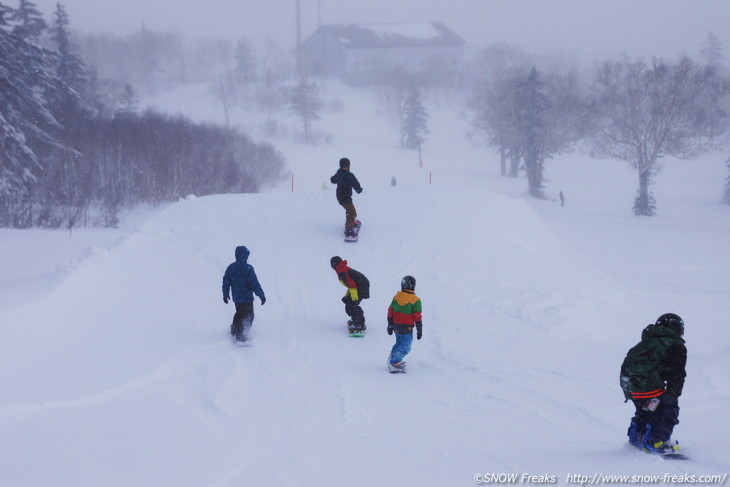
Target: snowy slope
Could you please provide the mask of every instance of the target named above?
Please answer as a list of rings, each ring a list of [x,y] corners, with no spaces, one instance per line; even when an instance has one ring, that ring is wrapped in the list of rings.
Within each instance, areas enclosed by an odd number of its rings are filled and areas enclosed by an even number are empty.
[[[426,169],[411,164],[413,155],[382,142],[386,131],[376,124],[371,110],[349,111],[372,126],[361,138],[344,132],[338,137],[353,144],[319,147],[285,147],[299,186],[292,194],[287,180],[267,194],[190,197],[159,211],[117,244],[97,247],[33,299],[0,308],[0,478],[2,485],[206,486],[251,485],[274,486],[474,485],[475,473],[552,474],[561,485],[574,473],[608,475],[723,474],[728,471],[730,448],[714,440],[728,432],[728,320],[730,223],[714,192],[683,192],[678,186],[707,188],[721,173],[709,155],[696,168],[676,162],[656,190],[661,216],[642,220],[629,215],[632,171],[614,162],[585,165],[577,155],[550,162],[549,176],[554,192],[565,187],[569,206],[523,198],[524,182],[496,178],[487,166],[474,166],[475,148],[453,144],[458,125],[446,114],[431,127],[444,126],[442,141],[436,134]],[[618,388],[618,365],[645,325],[666,311],[678,312],[687,320],[688,376],[677,435],[693,460],[674,465],[636,452],[624,444],[631,409]],[[221,301],[220,278],[237,245],[246,244],[269,301],[256,309],[252,348],[234,348],[227,335],[233,308]],[[404,274],[415,275],[424,305],[424,336],[408,357],[409,374],[396,376],[386,373],[385,362],[394,339],[385,333],[385,312]],[[320,190],[341,156],[354,154],[352,167],[366,188],[355,200],[364,226],[358,244],[342,243],[342,212],[331,189]],[[346,337],[343,291],[328,263],[337,254],[370,278],[372,298],[363,304],[369,330],[364,340]],[[596,199],[584,180],[600,177],[607,193]],[[399,156],[409,158],[410,169],[392,166]],[[343,126],[340,115],[332,117],[331,128]],[[428,172],[438,175],[437,183],[426,185]],[[388,186],[395,170],[401,185]],[[365,97],[351,101],[367,106]]]

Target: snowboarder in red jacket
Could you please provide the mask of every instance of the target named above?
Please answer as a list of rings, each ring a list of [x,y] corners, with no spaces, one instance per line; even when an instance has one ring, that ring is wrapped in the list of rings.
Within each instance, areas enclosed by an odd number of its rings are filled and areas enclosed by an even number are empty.
[[[338,256],[333,256],[330,261],[331,268],[335,271],[341,284],[347,288],[346,295],[341,299],[345,306],[345,310],[352,322],[351,331],[360,332],[366,329],[364,313],[360,305],[361,301],[369,298],[369,281],[362,273],[349,267],[347,261]]]

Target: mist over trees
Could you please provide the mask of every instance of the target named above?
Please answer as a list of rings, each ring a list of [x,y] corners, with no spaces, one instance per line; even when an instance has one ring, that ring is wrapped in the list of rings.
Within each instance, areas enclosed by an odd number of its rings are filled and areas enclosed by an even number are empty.
[[[284,158],[267,144],[256,144],[240,132],[215,126],[193,123],[182,117],[171,117],[148,111],[138,115],[134,90],[129,83],[123,85],[114,103],[95,72],[86,66],[77,52],[68,16],[62,4],[57,4],[51,23],[45,24],[32,1],[22,0],[17,11],[0,2],[0,167],[0,226],[23,228],[32,226],[69,227],[80,225],[116,225],[119,209],[141,203],[160,203],[191,194],[201,195],[231,192],[252,192],[280,178]]]
[[[576,73],[572,70],[564,74],[554,72],[544,76],[520,51],[504,46],[496,46],[485,52],[482,58],[491,68],[487,76],[478,80],[469,107],[471,118],[471,137],[479,142],[494,148],[500,153],[500,174],[518,177],[520,170],[524,170],[528,181],[528,194],[541,200],[546,197],[544,191],[544,163],[555,155],[568,150],[582,137],[583,102],[579,91]]]
[[[655,200],[649,188],[661,168],[659,160],[668,155],[683,159],[692,159],[713,148],[717,148],[718,137],[724,129],[725,112],[720,108],[719,99],[730,92],[726,81],[720,78],[716,69],[684,57],[673,63],[655,59],[650,63],[640,60],[634,61],[606,62],[597,70],[591,104],[594,114],[592,130],[593,153],[598,156],[615,158],[629,162],[638,172],[639,186],[633,208],[636,215],[655,216]]]
[[[704,63],[685,56],[673,62],[657,59],[651,61],[626,59],[601,63],[591,75],[580,78],[576,71],[552,68],[544,77],[531,59],[519,50],[503,46],[494,46],[485,51],[481,59],[485,64],[486,75],[476,80],[470,104],[472,138],[500,152],[501,174],[516,177],[522,169],[527,177],[529,195],[543,199],[543,164],[556,154],[578,145],[594,157],[612,158],[626,161],[637,170],[639,184],[633,208],[636,215],[651,216],[656,214],[656,202],[650,188],[661,169],[661,158],[668,156],[684,159],[693,159],[706,152],[723,148],[728,140],[722,137],[728,125],[724,104],[730,91],[730,84],[722,69],[722,48],[711,34],[701,52]]]

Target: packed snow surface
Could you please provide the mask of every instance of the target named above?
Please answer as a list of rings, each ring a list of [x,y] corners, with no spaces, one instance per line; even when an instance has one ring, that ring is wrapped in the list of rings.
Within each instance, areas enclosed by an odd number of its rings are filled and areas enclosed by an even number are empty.
[[[583,475],[623,475],[643,481],[668,476],[726,475],[729,470],[730,392],[730,209],[718,202],[726,174],[723,154],[709,154],[690,162],[668,160],[654,187],[659,216],[639,219],[630,212],[637,181],[633,170],[621,161],[596,161],[576,152],[547,161],[548,194],[566,193],[566,206],[525,196],[526,180],[499,177],[497,155],[464,139],[465,119],[454,106],[431,106],[430,134],[420,168],[417,153],[397,148],[397,131],[374,113],[370,92],[329,85],[328,95],[343,98],[345,110],[325,115],[318,128],[332,136],[327,144],[303,145],[284,140],[273,142],[286,155],[291,171],[281,183],[260,194],[190,197],[147,212],[137,221],[118,230],[0,231],[0,484],[10,486],[468,486],[501,474],[519,474],[519,483],[531,483],[525,474],[563,485]],[[634,407],[624,404],[617,373],[626,351],[639,340],[642,328],[667,311],[685,318],[689,372],[675,434],[690,461],[668,462],[628,447],[625,434]],[[236,348],[228,336],[233,307],[222,302],[221,279],[237,245],[246,245],[268,300],[263,307],[256,300],[252,347]],[[404,274],[415,275],[423,309],[423,339],[414,343],[406,374],[389,375],[385,363],[394,339],[385,333],[387,308]],[[337,254],[371,279],[371,298],[363,303],[368,331],[362,340],[347,337],[342,288],[328,264]],[[345,155],[365,190],[353,198],[363,225],[358,244],[343,243],[344,214],[328,181]],[[185,112],[199,120],[221,121],[215,99],[187,91],[150,101],[162,109]],[[257,118],[241,108],[231,120],[250,132],[256,132]]]

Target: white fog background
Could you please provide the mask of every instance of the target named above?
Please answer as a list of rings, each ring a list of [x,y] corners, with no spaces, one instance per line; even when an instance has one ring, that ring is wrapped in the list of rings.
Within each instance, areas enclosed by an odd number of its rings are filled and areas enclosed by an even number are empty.
[[[695,55],[711,30],[725,47],[730,45],[727,22],[730,17],[730,2],[723,0],[680,1],[642,0],[443,0],[412,1],[400,0],[300,0],[303,40],[313,33],[319,24],[441,21],[463,38],[472,49],[493,43],[515,44],[535,54],[541,51],[564,51],[591,63],[622,55],[673,58],[681,54]],[[179,0],[66,0],[61,3],[67,8],[73,29],[86,33],[131,33],[143,27],[157,31],[172,31],[193,37],[238,39],[245,38],[261,40],[272,38],[285,46],[294,46],[296,37],[296,0],[209,0],[205,1]],[[56,0],[37,0],[36,4],[47,16],[55,9]]]

